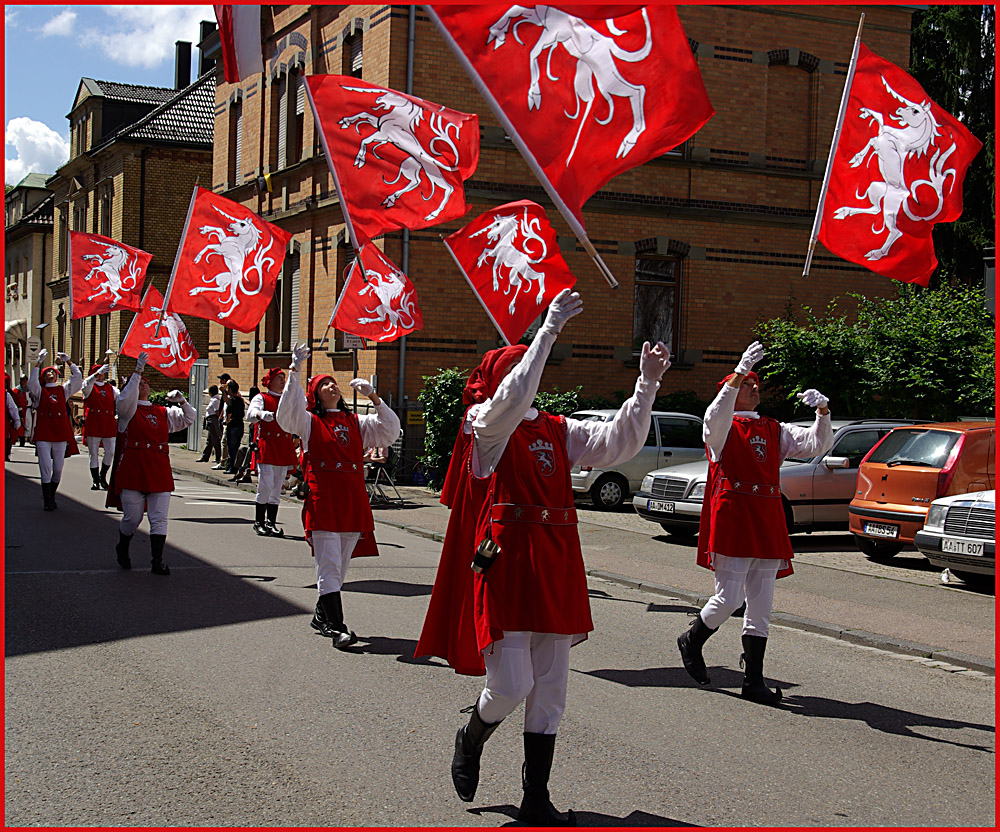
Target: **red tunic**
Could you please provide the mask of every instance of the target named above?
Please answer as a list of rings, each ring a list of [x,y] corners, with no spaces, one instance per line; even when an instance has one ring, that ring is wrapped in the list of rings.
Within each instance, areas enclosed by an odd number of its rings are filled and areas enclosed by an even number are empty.
[[[296,458],[291,435],[280,428],[276,421],[261,421],[257,423],[257,440],[258,448],[257,455],[260,463],[264,464],[290,467],[296,465]],[[272,412],[276,411],[279,399],[278,395],[265,391],[261,393],[265,410]]]
[[[779,471],[782,460],[780,449],[781,424],[776,420],[763,416],[757,419],[735,416],[719,462],[710,462],[705,495],[699,530],[697,564],[711,569],[709,552],[732,557],[792,560],[793,553],[788,534],[781,497]],[[788,568],[778,572],[779,578],[792,573],[790,562]]]
[[[113,388],[109,383],[99,384],[94,383],[91,392],[84,400],[85,421],[84,428],[85,435],[93,437],[107,438],[117,436],[117,425],[115,415],[115,400]]]
[[[122,449],[115,474],[116,491],[133,490],[145,493],[170,492],[174,486],[169,456],[169,431],[166,408],[158,405],[139,405],[124,431],[119,435],[117,446]]]
[[[67,409],[65,391],[62,385],[57,385],[52,387],[42,386],[41,399],[36,411],[36,424],[34,434],[34,441],[60,442],[65,441],[71,445],[75,444],[74,434]]]
[[[322,417],[312,413],[308,452],[303,455],[303,473],[309,492],[304,502],[302,513],[303,525],[308,538],[312,531],[347,532],[361,532],[361,537],[351,557],[379,555],[374,536],[374,521],[364,480],[363,446],[357,416],[338,410],[327,410]]]
[[[10,392],[13,399],[17,407],[21,424],[15,435],[20,437],[25,435],[25,420],[27,405],[27,399],[25,394],[18,388],[14,388]]]
[[[503,637],[503,630],[573,635],[586,634],[593,629],[585,571],[577,528],[566,443],[566,419],[541,412],[535,420],[522,422],[512,434],[490,483],[477,528],[476,546],[489,534],[502,550],[486,573],[475,576],[475,614],[478,645],[481,650]]]

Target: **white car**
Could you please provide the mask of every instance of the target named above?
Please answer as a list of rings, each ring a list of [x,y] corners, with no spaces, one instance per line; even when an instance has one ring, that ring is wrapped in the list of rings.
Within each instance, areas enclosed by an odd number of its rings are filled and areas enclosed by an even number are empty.
[[[650,428],[644,447],[630,460],[608,468],[598,468],[574,466],[571,470],[572,489],[579,494],[589,494],[595,507],[605,510],[616,510],[637,490],[646,474],[655,469],[706,458],[702,436],[702,419],[685,413],[653,411]],[[613,409],[577,411],[570,418],[586,421],[611,421],[618,411]]]
[[[995,574],[995,489],[944,497],[933,501],[930,506],[924,527],[915,534],[914,544],[930,563],[941,568],[949,568],[954,575],[969,583],[993,582]]]

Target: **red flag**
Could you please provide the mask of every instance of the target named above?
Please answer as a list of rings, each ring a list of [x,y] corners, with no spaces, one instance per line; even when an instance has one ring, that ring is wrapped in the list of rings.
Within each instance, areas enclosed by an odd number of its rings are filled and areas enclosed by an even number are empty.
[[[199,356],[190,334],[181,318],[169,311],[165,313],[157,336],[157,325],[163,306],[163,295],[151,284],[143,298],[141,311],[134,318],[120,349],[120,354],[136,358],[144,350],[149,354],[148,365],[169,377],[181,378],[190,375],[192,366]]]
[[[228,328],[244,332],[253,332],[264,315],[271,300],[291,234],[277,226],[265,221],[244,206],[196,186],[168,293],[168,308],[172,311],[220,322]]]
[[[360,247],[385,230],[423,228],[464,216],[467,210],[463,183],[476,169],[479,156],[478,115],[463,113],[350,76],[306,76],[309,95],[346,218],[353,229],[353,239]]]
[[[540,177],[545,177],[581,226],[583,202],[616,175],[671,150],[699,130],[714,113],[688,42],[673,6],[621,7],[593,7],[625,13],[605,20],[573,16],[583,11],[581,6],[503,6],[489,4],[480,6],[433,5],[433,11],[446,38],[495,108],[501,111],[527,150],[528,161]]]
[[[124,309],[139,310],[141,305],[141,293],[148,265],[152,258],[150,254],[101,235],[70,231],[70,253],[71,319],[84,318]]]
[[[254,74],[263,72],[263,63],[261,29],[261,5],[223,5],[215,4],[214,8],[218,23],[225,81],[229,83],[237,83]]]
[[[559,250],[555,233],[542,206],[525,200],[504,205],[487,212],[444,240],[446,245],[490,317],[509,345],[517,343],[534,320],[544,311],[559,292],[574,285],[575,280]]]
[[[405,274],[400,270],[373,244],[369,243],[362,248],[360,257],[364,270],[364,279],[355,260],[352,266],[331,323],[341,331],[380,342],[390,342],[423,327],[423,317],[418,305],[416,290]]]
[[[982,145],[963,124],[933,102],[909,74],[861,45],[844,124],[831,168],[818,239],[833,253],[887,277],[926,286],[937,264],[931,232],[935,223],[953,221],[961,217],[963,181],[968,167]]]

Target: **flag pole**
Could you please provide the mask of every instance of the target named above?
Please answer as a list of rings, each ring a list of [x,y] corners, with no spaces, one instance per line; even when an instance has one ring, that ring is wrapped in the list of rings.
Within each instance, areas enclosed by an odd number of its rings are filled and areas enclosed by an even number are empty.
[[[163,305],[155,328],[153,338],[158,337],[162,322],[165,315],[175,279],[179,261],[187,234],[199,186],[196,180],[193,190],[188,212],[183,228],[167,288],[164,296]]]
[[[461,263],[457,258],[447,240],[443,235],[438,235],[441,239],[456,265],[467,281],[474,294],[480,302],[491,321],[499,332],[501,337],[507,346],[511,346],[510,342],[497,321],[492,312],[483,300],[479,293],[476,289]]]
[[[428,13],[438,30],[480,93],[490,106],[493,112],[562,216],[611,287],[617,288],[619,283],[594,247],[581,223],[571,211],[553,186],[530,150],[524,142],[497,101],[474,67],[430,5],[425,5],[424,9]]]
[[[850,64],[843,92],[837,121],[832,139],[824,178],[818,200],[817,208],[811,233],[802,277],[809,275],[815,247],[822,222],[825,199],[828,188],[832,165],[838,146],[845,118],[848,101],[856,69],[863,25],[866,13],[861,13]]]

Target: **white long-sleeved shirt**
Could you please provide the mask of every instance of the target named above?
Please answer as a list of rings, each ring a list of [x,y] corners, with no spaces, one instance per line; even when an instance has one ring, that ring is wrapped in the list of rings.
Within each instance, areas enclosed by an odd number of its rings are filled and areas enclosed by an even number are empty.
[[[91,393],[95,385],[102,386],[110,382],[105,381],[103,382],[98,380],[99,373],[95,373],[84,379],[82,390],[81,390],[83,398],[86,399]],[[115,399],[117,399],[119,392],[112,384],[111,387]]]
[[[299,380],[299,373],[294,370],[289,370],[286,375],[286,385],[280,399],[276,413],[276,421],[281,429],[299,437],[304,452],[308,452],[312,423],[312,415],[309,411],[306,396]],[[383,400],[375,408],[374,414],[358,416],[360,432],[364,447],[377,446],[389,446],[398,438],[400,431],[400,422],[398,417]]]
[[[147,400],[139,400],[139,385],[140,373],[133,373],[120,393],[116,403],[119,433],[125,431],[140,404],[147,405],[151,403]],[[194,423],[197,413],[194,407],[185,399],[178,404],[171,403],[166,408],[168,431],[172,433],[183,429]]]
[[[716,462],[720,460],[735,415],[757,419],[760,415],[753,411],[734,411],[738,389],[725,384],[706,410],[703,428],[703,438],[706,444],[710,461]],[[833,434],[830,414],[821,415],[817,409],[815,423],[809,427],[781,423],[779,450],[782,461],[790,456],[810,457],[822,454],[829,450],[833,443]]]
[[[82,373],[76,364],[70,362],[70,378],[62,384],[67,402],[71,396],[82,389],[83,383]],[[32,406],[37,408],[40,402],[42,390],[40,379],[40,369],[37,363],[32,369],[28,382],[28,388],[32,401]],[[44,385],[48,387],[58,386],[59,382]]]
[[[532,405],[544,367],[556,335],[540,330],[522,359],[501,382],[494,396],[486,401],[470,408],[462,430],[474,433],[473,473],[480,477],[489,476],[496,470],[510,437],[522,422],[536,419],[539,413]],[[636,382],[634,394],[622,406],[612,421],[600,423],[567,418],[566,446],[570,467],[577,464],[604,467],[629,459],[640,451],[648,435],[652,405],[659,383],[646,380],[640,375]]]
[[[11,395],[9,391],[5,391],[6,403],[6,407],[9,415],[16,428],[20,428],[21,422],[20,415],[16,403]]]
[[[267,420],[264,414],[270,412],[265,408],[263,394],[261,393],[254,396],[249,405],[246,418],[247,422],[251,424]]]
[[[211,397],[206,409],[206,417],[219,416],[221,407],[221,398],[218,394]]]

